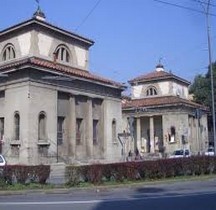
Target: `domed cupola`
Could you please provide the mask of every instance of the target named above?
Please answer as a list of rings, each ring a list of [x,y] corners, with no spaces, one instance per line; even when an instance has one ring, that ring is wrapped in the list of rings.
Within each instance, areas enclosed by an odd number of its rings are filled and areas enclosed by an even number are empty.
[[[46,19],[45,13],[41,10],[39,3],[39,0],[36,0],[37,4],[38,2],[38,7],[36,11],[33,15],[33,18],[35,18],[39,20],[45,21]]]
[[[159,72],[160,71],[164,71],[164,67],[160,62],[156,67],[156,71]]]

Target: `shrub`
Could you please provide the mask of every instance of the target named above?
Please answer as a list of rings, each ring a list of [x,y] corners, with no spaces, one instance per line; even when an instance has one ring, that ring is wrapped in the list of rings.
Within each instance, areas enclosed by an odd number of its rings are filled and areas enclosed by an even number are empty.
[[[20,184],[25,184],[28,182],[34,182],[36,183],[45,184],[47,179],[49,178],[50,172],[50,166],[46,165],[31,166],[19,165],[8,165],[3,167],[2,166],[2,171],[0,177],[2,181],[3,179],[5,183],[9,184],[13,184],[17,183]]]
[[[12,184],[13,176],[13,172],[11,168],[12,167],[7,166],[3,166],[0,168],[1,170],[1,178],[2,182],[5,182],[7,184]]]
[[[123,179],[124,181],[126,175],[125,171],[125,167],[124,164],[126,163],[113,163],[115,164],[110,164],[110,168],[109,166],[110,170],[111,180],[114,181],[119,182],[123,182]]]
[[[102,182],[103,170],[103,165],[101,164],[92,164],[94,165],[89,165],[87,168],[87,178],[90,183],[96,184],[100,184]]]
[[[36,165],[38,166],[34,166],[34,170],[36,175],[35,176],[37,177],[38,181],[38,183],[43,184],[45,184],[48,178],[49,178],[50,172],[50,166],[48,165]]]
[[[13,171],[13,175],[15,176],[16,180],[16,182],[21,184],[25,184],[28,178],[29,172],[30,167],[28,166],[19,165],[15,165],[15,167],[14,165],[12,169]]]
[[[79,184],[81,180],[81,167],[75,166],[67,166],[66,169],[65,173],[65,177],[67,181],[66,184],[70,186],[75,186]]]
[[[133,162],[127,162],[107,164],[98,164],[82,166],[71,166],[67,168],[68,184],[72,186],[79,184],[79,180],[95,184],[100,184],[105,181],[109,181],[122,182],[125,180],[152,180],[174,177],[182,176],[207,174],[216,173],[216,157],[199,156],[193,157],[183,158],[165,159],[153,160]]]

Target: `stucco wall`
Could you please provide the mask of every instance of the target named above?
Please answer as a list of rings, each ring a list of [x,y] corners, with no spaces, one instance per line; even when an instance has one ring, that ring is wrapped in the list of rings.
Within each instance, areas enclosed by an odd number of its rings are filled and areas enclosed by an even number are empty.
[[[29,144],[31,145],[32,149],[31,153],[33,156],[33,161],[39,162],[40,158],[38,152],[38,125],[39,113],[44,112],[46,116],[46,129],[47,139],[43,139],[50,143],[48,154],[50,156],[54,156],[54,158],[57,154],[57,136],[56,132],[57,126],[57,91],[47,88],[42,87],[36,84],[31,83],[33,84],[30,84],[29,95]]]
[[[0,91],[0,117],[4,117],[4,112],[5,114],[4,110],[5,104],[4,106],[5,102],[4,104],[5,98],[5,96],[4,91]]]
[[[2,62],[2,56],[4,48],[7,44],[12,44],[15,49],[16,59],[28,56],[35,56],[39,57],[53,61],[53,54],[59,45],[64,45],[68,48],[71,59],[70,63],[64,63],[75,67],[87,70],[88,68],[88,62],[89,56],[87,47],[81,45],[76,42],[69,39],[65,39],[57,35],[57,33],[53,34],[49,34],[48,32],[31,30],[32,31],[20,32],[16,36],[12,36],[6,40],[0,40],[0,62]]]
[[[42,31],[38,32],[35,32],[35,40],[36,38],[34,49],[35,47],[35,55],[53,60],[53,54],[58,46],[61,45],[65,45],[69,50],[71,61],[69,64],[70,65],[84,69],[87,69],[88,65],[88,49],[80,45],[74,41],[67,39],[65,39],[61,37],[56,34],[53,36]]]
[[[7,38],[9,39],[4,40],[0,40],[0,62],[4,62],[2,61],[3,51],[4,49],[7,44],[11,44],[13,45],[15,50],[16,58],[17,59],[22,58],[20,57],[32,56],[31,52],[30,50],[32,46],[31,42],[33,38],[33,31],[28,31],[24,33],[20,33],[16,36],[11,36]]]
[[[16,41],[17,41],[20,49],[20,57],[28,56],[30,54],[30,50],[32,43],[31,45],[32,32],[27,32],[29,33],[25,33],[20,35],[16,37]],[[11,41],[14,42],[15,40]]]
[[[201,119],[198,119],[192,116],[190,116],[189,121],[189,136],[191,144],[191,150],[196,154],[200,152],[205,152],[208,147],[208,136],[207,119],[207,115],[205,114],[206,115],[202,115]]]
[[[118,138],[116,142],[112,137],[112,122],[114,118],[116,121],[116,128],[117,134],[123,132],[122,127],[122,118],[121,105],[121,101],[119,100],[114,100],[110,98],[106,98],[104,102],[104,119],[105,121],[104,125],[104,129],[105,147],[104,145],[105,153],[105,159],[110,162],[113,161],[117,161],[121,159],[122,158],[121,153],[121,148],[122,150],[121,143],[120,145]]]
[[[180,113],[179,113],[175,113],[164,114],[163,117],[163,123],[164,141],[164,145],[166,148],[165,152],[169,154],[170,153],[177,149],[182,149],[186,148],[190,149],[191,141],[190,137],[188,134],[188,129],[189,125],[188,118],[188,114]],[[171,126],[175,127],[175,141],[173,142],[169,141],[169,135],[171,135]],[[183,146],[182,139],[182,135],[184,135],[187,143],[184,145]]]
[[[5,123],[5,141],[3,149],[3,153],[4,153],[6,157],[8,162],[13,163],[22,163],[24,164],[28,162],[28,134],[29,126],[28,122],[29,104],[28,95],[29,89],[27,84],[25,83],[21,84],[8,86],[6,90],[5,91],[5,105],[4,109]],[[14,134],[14,116],[16,112],[19,113],[20,117],[20,139],[19,139],[15,139]],[[14,140],[18,141],[19,140],[20,144],[19,147],[20,153],[19,157],[14,156],[12,153],[11,148],[11,144]]]
[[[159,82],[148,84],[143,84],[132,86],[132,98],[143,98],[147,97],[146,94],[147,89],[151,86],[155,87],[157,90],[157,95],[160,96],[165,96],[169,95],[178,96],[182,98],[188,98],[188,87],[177,83],[172,81],[161,81],[163,82]]]

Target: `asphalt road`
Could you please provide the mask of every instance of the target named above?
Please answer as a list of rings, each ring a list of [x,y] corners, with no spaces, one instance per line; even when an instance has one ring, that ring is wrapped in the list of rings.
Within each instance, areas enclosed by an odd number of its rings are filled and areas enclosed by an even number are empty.
[[[165,184],[142,186],[129,188],[107,189],[108,188],[81,190],[70,190],[62,191],[58,190],[47,193],[43,192],[36,192],[28,191],[21,195],[0,195],[0,210],[75,210],[130,210],[143,210],[141,209],[150,210],[189,210],[187,209],[195,210],[216,210],[216,180],[209,180],[207,181],[185,182],[179,183]]]

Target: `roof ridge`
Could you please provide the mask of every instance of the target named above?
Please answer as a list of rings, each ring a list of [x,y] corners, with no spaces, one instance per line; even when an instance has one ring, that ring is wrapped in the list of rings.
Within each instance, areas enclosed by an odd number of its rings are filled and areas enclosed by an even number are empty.
[[[61,32],[67,34],[71,36],[77,37],[77,39],[81,40],[89,44],[90,46],[94,44],[94,41],[90,39],[78,34],[67,29],[62,28],[46,21],[40,20],[34,17],[29,19],[28,19],[19,23],[13,25],[0,31],[0,36],[4,34],[6,32],[11,30],[15,30],[22,26],[29,25],[33,23],[37,23],[42,26],[45,26],[53,28],[55,30],[63,31]]]
[[[199,104],[195,102],[188,99],[181,98],[177,96],[168,95],[166,96],[161,96],[144,98],[134,99],[129,100],[125,103],[123,105],[124,108],[136,107],[149,106],[163,106],[171,104],[187,104],[201,109],[206,110],[209,108],[201,104]],[[146,102],[148,103],[143,103]]]
[[[162,71],[155,71],[157,70],[150,72],[136,77],[133,79],[128,81],[129,83],[133,83],[147,81],[157,80],[164,79],[175,79],[185,83],[190,84],[190,82],[185,79],[173,74],[172,72]]]

